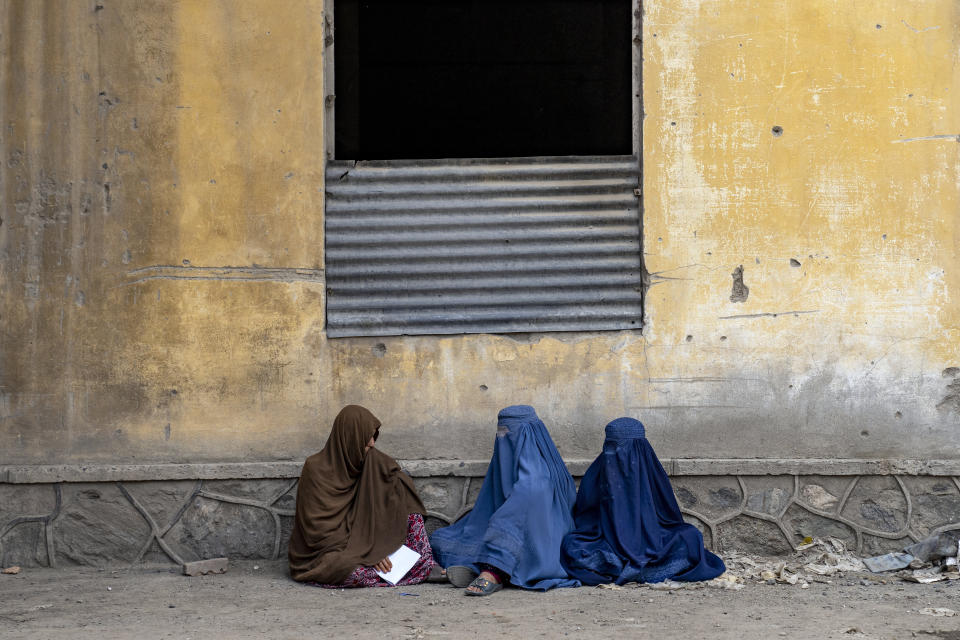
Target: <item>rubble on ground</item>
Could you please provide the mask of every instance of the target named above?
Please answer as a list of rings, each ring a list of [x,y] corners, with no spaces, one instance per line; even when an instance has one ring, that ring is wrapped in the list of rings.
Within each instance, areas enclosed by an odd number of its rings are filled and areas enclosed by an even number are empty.
[[[862,560],[848,550],[843,542],[834,538],[810,539],[797,547],[792,556],[787,558],[754,558],[744,554],[734,553],[724,554],[724,560],[727,566],[727,573],[749,580],[754,580],[770,584],[781,584],[798,585],[802,588],[808,588],[811,581],[826,581],[825,577],[848,572],[862,572],[866,570]]]
[[[864,560],[870,570],[876,573],[884,573],[909,582],[926,583],[960,579],[960,572],[958,572],[958,559],[960,559],[960,530],[948,530],[932,535],[904,548],[902,553],[895,553]]]
[[[682,589],[714,588],[739,590],[749,581],[773,585],[779,584],[796,585],[803,589],[809,588],[811,582],[830,583],[833,576],[844,577],[847,573],[862,574],[859,581],[864,585],[899,580],[910,582],[927,583],[959,579],[958,560],[960,553],[960,529],[939,533],[909,545],[903,551],[862,559],[848,549],[842,541],[835,538],[807,539],[797,547],[792,556],[783,558],[762,558],[736,552],[722,553],[727,570],[724,574],[712,580],[701,582],[682,582],[670,580],[652,584],[600,585],[600,588],[613,589],[636,587],[667,591]]]
[[[809,582],[826,582],[825,578],[836,574],[873,572],[860,581],[865,584],[895,580],[922,583],[929,583],[960,578],[958,571],[958,557],[960,553],[960,530],[952,530],[939,533],[905,547],[903,551],[862,559],[847,549],[843,542],[834,538],[811,539],[798,547],[792,557],[784,559],[759,559],[737,553],[723,554],[728,574],[769,584],[800,584],[802,588],[809,586]]]

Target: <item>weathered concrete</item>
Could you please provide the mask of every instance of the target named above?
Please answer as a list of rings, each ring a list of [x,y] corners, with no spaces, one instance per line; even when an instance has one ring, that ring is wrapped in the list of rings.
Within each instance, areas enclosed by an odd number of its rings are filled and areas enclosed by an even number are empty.
[[[150,528],[117,485],[110,483],[82,484],[64,486],[60,512],[48,525],[52,533],[51,539],[57,564],[104,565],[115,563],[130,563],[137,560],[143,546],[149,540]]]
[[[103,564],[169,561],[178,563],[223,555],[239,558],[281,558],[289,537],[300,464],[280,463],[166,465],[9,466],[1,470],[8,482],[0,485],[0,556],[23,565],[60,563]],[[807,536],[834,536],[865,553],[881,553],[898,548],[937,529],[960,525],[960,464],[894,460],[666,460],[679,503],[686,517],[701,529],[709,546],[766,554],[786,552]],[[459,518],[475,501],[487,462],[479,461],[406,460],[400,462],[412,476],[428,510],[427,527],[429,531]],[[589,461],[567,461],[573,475],[581,476]],[[891,468],[910,472],[890,476]],[[955,475],[938,475],[953,469]],[[937,474],[917,474],[930,469]],[[166,479],[141,481],[143,477]]]
[[[0,519],[0,561],[23,566],[81,564],[100,566],[149,562],[180,564],[215,557],[275,559],[283,557],[290,534],[296,491],[296,478],[261,479],[137,481],[27,485],[0,484],[0,496],[14,491],[19,500],[8,504]],[[707,545],[720,551],[739,550],[763,555],[787,553],[806,537],[838,537],[860,553],[876,554],[898,549],[937,530],[960,527],[960,477],[840,475],[779,475],[673,476],[672,481],[684,516],[703,532]],[[456,520],[472,506],[483,480],[481,476],[419,475],[414,480],[428,511],[426,520],[428,532]]]
[[[45,465],[0,465],[0,482],[19,484],[27,484],[47,482],[78,482],[82,481],[97,482],[120,481],[181,480],[199,479],[203,480],[290,477],[298,477],[302,466],[302,462],[239,462],[235,463],[171,464],[97,464]]]
[[[955,1],[875,2],[868,6],[819,0],[667,0],[643,3],[642,123],[644,257],[650,273],[644,332],[327,339],[324,327],[324,106],[334,103],[323,50],[335,37],[322,0],[99,3],[39,0],[3,3],[0,13],[0,316],[0,464],[116,464],[298,460],[319,447],[337,410],[349,401],[367,404],[384,420],[383,447],[402,459],[475,460],[487,455],[496,409],[522,401],[537,406],[566,458],[587,459],[599,448],[603,423],[620,415],[639,416],[664,457],[731,458],[959,459],[955,435],[960,405],[960,324],[957,237],[958,31]],[[744,288],[730,291],[734,270]]]
[[[92,482],[170,480],[223,480],[248,479],[298,478],[303,462],[285,462],[166,464],[0,465],[0,483],[29,484],[67,482]],[[960,475],[960,460],[862,460],[840,459],[680,459],[662,458],[661,462],[670,476],[712,476],[731,475],[750,476],[801,475],[822,474],[828,476],[887,475],[936,477]],[[399,460],[403,469],[413,477],[426,478],[445,476],[476,477],[485,473],[489,460]],[[574,476],[582,476],[592,459],[566,459],[566,465]],[[15,495],[11,491],[8,503]]]

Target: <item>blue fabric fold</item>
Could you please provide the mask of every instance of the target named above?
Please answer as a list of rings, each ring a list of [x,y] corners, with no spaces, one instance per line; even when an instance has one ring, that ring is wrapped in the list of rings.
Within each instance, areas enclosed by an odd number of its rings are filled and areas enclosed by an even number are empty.
[[[702,535],[696,527],[684,522],[668,477],[646,437],[642,423],[632,418],[620,418],[607,425],[602,452],[590,466],[581,481],[574,511],[575,527],[562,542],[562,564],[569,574],[587,585],[635,582],[655,583],[666,580],[693,581],[712,579],[725,572],[725,565],[719,557],[705,549]]]
[[[518,405],[504,408],[498,415],[498,429],[492,457],[474,507],[468,514],[450,526],[436,530],[430,538],[435,558],[441,566],[466,565],[479,572],[481,563],[492,565],[510,575],[510,583],[521,588],[544,591],[556,587],[576,587],[581,583],[569,577],[560,562],[560,546],[564,536],[573,527],[572,511],[576,493],[575,485],[546,428],[531,406]]]

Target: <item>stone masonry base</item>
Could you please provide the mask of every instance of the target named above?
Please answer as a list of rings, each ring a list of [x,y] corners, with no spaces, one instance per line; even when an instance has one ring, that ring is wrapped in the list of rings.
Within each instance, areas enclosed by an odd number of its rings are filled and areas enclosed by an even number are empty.
[[[299,463],[269,463],[184,465],[16,466],[0,467],[0,565],[34,566],[169,564],[222,556],[238,559],[271,559],[285,556],[295,502]],[[737,550],[760,555],[787,554],[805,537],[837,537],[865,556],[898,549],[935,531],[960,527],[960,464],[947,461],[782,460],[664,460],[685,518],[702,530],[707,546],[718,552]],[[470,509],[481,485],[486,462],[404,461],[428,510],[427,525],[430,531],[455,520]],[[582,474],[588,461],[573,461],[568,464],[576,477]]]

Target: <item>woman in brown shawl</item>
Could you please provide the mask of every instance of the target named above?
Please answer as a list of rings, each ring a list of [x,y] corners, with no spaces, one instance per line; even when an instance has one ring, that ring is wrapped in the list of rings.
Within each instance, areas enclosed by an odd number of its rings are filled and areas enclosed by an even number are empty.
[[[306,459],[299,482],[294,523],[288,553],[290,572],[294,580],[335,588],[367,586],[390,586],[377,575],[376,570],[389,571],[391,564],[388,557],[404,543],[422,556],[397,585],[421,583],[433,574],[433,579],[441,579],[440,568],[436,567],[423,522],[424,508],[408,475],[404,473],[394,459],[374,448],[381,423],[368,409],[350,404],[339,412],[324,449]]]

